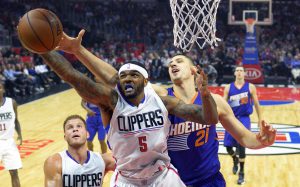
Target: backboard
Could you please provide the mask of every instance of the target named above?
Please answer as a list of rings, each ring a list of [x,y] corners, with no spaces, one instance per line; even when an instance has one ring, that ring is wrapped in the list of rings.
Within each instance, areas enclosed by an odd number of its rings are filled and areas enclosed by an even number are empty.
[[[249,18],[253,18],[256,22],[256,25],[269,25],[273,24],[272,4],[272,0],[229,0],[229,1],[228,24],[233,25],[245,25],[244,20]]]

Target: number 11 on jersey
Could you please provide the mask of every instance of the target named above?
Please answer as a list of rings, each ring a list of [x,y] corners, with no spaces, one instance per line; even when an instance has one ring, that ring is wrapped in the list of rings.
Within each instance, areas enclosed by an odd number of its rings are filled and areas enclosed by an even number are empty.
[[[0,131],[5,131],[6,129],[6,128],[5,124],[0,124]]]

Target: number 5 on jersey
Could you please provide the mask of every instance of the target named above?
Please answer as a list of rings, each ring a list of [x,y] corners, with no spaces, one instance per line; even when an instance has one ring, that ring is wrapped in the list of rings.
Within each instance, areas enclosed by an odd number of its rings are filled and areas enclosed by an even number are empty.
[[[147,139],[146,136],[140,136],[142,137],[138,137],[139,144],[140,148],[139,146],[141,152],[146,152],[148,150],[147,143],[146,144]]]

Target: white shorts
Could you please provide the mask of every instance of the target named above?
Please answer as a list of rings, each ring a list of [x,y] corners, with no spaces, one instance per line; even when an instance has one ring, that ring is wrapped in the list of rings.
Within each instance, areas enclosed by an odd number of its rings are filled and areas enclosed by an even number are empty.
[[[110,187],[184,187],[186,186],[181,180],[178,174],[176,169],[171,165],[170,166],[166,168],[162,171],[159,173],[155,175],[150,179],[146,180],[140,179],[131,179],[124,177],[116,170],[114,172],[111,178],[110,183]]]
[[[14,139],[9,139],[5,140],[0,140],[0,161],[4,166],[6,170],[13,170],[22,168],[22,164],[20,156],[19,151],[15,143]]]

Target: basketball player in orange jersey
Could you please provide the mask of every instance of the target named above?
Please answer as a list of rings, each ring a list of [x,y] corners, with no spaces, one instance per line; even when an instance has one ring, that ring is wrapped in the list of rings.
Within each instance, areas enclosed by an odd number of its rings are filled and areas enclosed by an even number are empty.
[[[205,129],[205,135],[208,134],[207,141],[200,143],[197,134],[202,135],[203,129],[188,134],[190,140],[186,140],[187,144],[194,141],[195,147],[187,147],[177,148],[181,146],[179,141],[168,141],[169,154],[172,162],[178,170],[181,177],[186,185],[195,186],[208,186],[210,185],[225,186],[225,182],[219,170],[220,166],[218,158],[218,141],[213,137],[216,137],[216,131],[215,126],[210,126],[209,129]],[[240,143],[246,147],[256,149],[272,145],[275,139],[276,131],[272,126],[263,121],[260,133],[256,135],[245,128],[235,117],[230,107],[222,97],[216,94],[212,94],[217,105],[218,115],[220,121],[225,129],[229,131]],[[154,85],[153,86],[159,95],[175,95],[186,103],[202,104],[199,95],[195,88],[194,76],[190,69],[194,67],[192,60],[184,55],[175,55],[169,65],[169,73],[174,86],[168,90]],[[84,31],[83,29],[76,38],[69,37],[65,33],[59,47],[57,48],[76,55],[89,69],[96,75],[102,78],[104,82],[113,86],[115,85],[118,78],[116,75],[116,70],[111,66],[95,56],[82,46],[81,42]],[[172,124],[171,133],[176,131],[176,125],[182,124],[182,120],[172,116],[171,120]],[[180,134],[172,133],[169,139],[181,138]],[[187,160],[194,164],[188,165]],[[176,147],[176,149],[171,149],[171,147]]]
[[[14,131],[15,129],[18,135],[19,145],[22,145],[22,136],[20,124],[18,119],[17,110],[17,104],[15,100],[11,98],[5,97],[3,95],[5,91],[2,83],[0,83],[0,104],[1,102],[0,111],[0,160],[4,165],[5,169],[8,170],[11,176],[12,186],[15,187],[19,187],[20,183],[18,173],[18,169],[22,168],[22,164],[19,152],[14,140]]]
[[[123,65],[118,72],[119,81],[118,86],[114,89],[102,83],[96,83],[73,68],[71,64],[61,55],[53,51],[44,54],[40,54],[47,64],[64,80],[74,87],[81,97],[85,100],[105,109],[110,112],[110,126],[108,134],[108,141],[114,157],[116,160],[116,169],[114,173],[114,177],[111,181],[111,186],[156,186],[160,187],[167,186],[185,186],[174,168],[170,163],[170,158],[167,152],[167,139],[170,127],[170,122],[167,115],[172,114],[188,120],[203,124],[212,124],[217,123],[217,111],[215,103],[207,87],[207,79],[203,71],[199,73],[195,71],[193,72],[197,77],[197,85],[201,91],[202,106],[190,104],[186,104],[177,98],[166,96],[159,97],[148,82],[148,74],[144,66],[137,62],[130,62]]]
[[[262,114],[259,103],[255,86],[252,84],[245,81],[245,72],[243,66],[237,66],[235,69],[235,81],[230,84],[225,86],[224,93],[224,99],[228,102],[232,109],[235,116],[246,128],[250,130],[251,128],[250,116],[253,111],[253,102],[255,107],[258,118],[258,124],[261,128],[262,118]],[[238,162],[240,167],[239,170],[239,177],[237,183],[240,185],[245,182],[244,177],[244,167],[246,155],[245,151],[245,147],[241,145],[225,130],[224,146],[226,147],[228,153],[233,159],[233,174],[236,174],[238,170]],[[233,150],[233,147],[236,147],[236,151]],[[237,152],[239,156],[237,158]]]
[[[87,139],[89,136],[87,129],[85,120],[81,116],[77,115],[72,115],[67,117],[63,124],[64,134],[64,138],[68,145],[68,149],[61,152],[53,155],[47,158],[44,164],[45,183],[45,187],[72,186],[88,186],[101,187],[103,183],[104,176],[106,171],[115,170],[115,162],[111,154],[112,153],[101,154],[87,150]]]

